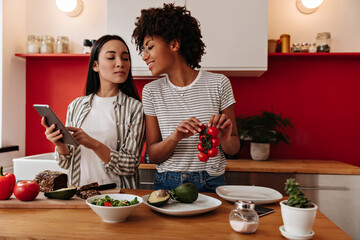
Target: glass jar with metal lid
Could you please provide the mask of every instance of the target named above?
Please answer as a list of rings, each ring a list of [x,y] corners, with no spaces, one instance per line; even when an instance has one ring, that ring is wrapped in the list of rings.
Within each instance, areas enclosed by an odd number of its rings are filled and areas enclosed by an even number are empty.
[[[28,35],[27,40],[27,53],[40,53],[40,37],[35,35]]]
[[[307,53],[309,52],[309,44],[307,43],[302,43],[300,47],[300,52]]]
[[[298,43],[293,43],[291,50],[291,52],[296,52],[294,53],[299,52],[300,52],[300,44]]]
[[[322,32],[317,34],[316,41],[317,52],[330,52],[331,42],[331,36],[330,32]]]
[[[52,36],[44,35],[42,36],[41,37],[41,45],[40,52],[43,53],[53,53],[54,51],[54,38]]]
[[[230,224],[234,231],[241,233],[254,233],[257,229],[258,228],[259,218],[257,213],[254,208],[255,208],[255,203],[251,201],[243,201],[239,200],[235,202],[235,204],[234,209],[230,212],[229,216],[229,220]]]
[[[66,36],[57,36],[56,46],[55,50],[56,48],[56,53],[69,53],[69,38]]]

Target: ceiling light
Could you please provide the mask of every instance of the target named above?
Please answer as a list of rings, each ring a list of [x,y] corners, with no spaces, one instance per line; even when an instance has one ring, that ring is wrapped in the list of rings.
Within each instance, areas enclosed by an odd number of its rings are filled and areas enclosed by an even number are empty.
[[[323,0],[296,0],[296,5],[299,11],[303,13],[308,14],[315,12],[321,4],[322,4]]]
[[[56,3],[57,7],[67,15],[73,17],[77,16],[82,12],[83,8],[83,4],[82,0],[56,0]]]

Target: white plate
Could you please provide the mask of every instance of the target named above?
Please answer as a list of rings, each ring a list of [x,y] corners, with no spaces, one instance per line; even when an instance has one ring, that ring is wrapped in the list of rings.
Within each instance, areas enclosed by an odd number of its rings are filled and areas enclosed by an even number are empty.
[[[286,232],[284,226],[281,226],[279,229],[282,235],[286,238],[292,240],[305,240],[312,239],[313,235],[314,237],[315,232],[313,231],[312,230],[309,234],[303,235],[296,235]]]
[[[260,205],[265,204],[276,202],[282,199],[283,195],[279,192],[273,189],[264,187],[252,186],[230,185],[225,185],[216,188],[216,193],[222,198],[226,200],[234,202],[238,200],[248,201],[252,201],[256,204]]]
[[[143,203],[150,207],[152,209],[158,212],[169,215],[178,216],[187,216],[194,215],[207,212],[215,209],[221,205],[222,203],[221,201],[212,197],[203,194],[199,194],[198,198],[195,202],[191,203],[181,203],[177,201],[175,201],[171,199],[165,205],[161,207],[156,207],[151,205],[147,203],[148,195],[143,196]]]

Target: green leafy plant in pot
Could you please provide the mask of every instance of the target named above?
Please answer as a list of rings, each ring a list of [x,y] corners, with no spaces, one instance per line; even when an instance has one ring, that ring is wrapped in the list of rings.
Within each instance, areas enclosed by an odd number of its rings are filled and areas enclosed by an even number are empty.
[[[313,234],[312,228],[316,215],[317,210],[318,208],[316,204],[310,202],[310,200],[306,198],[304,194],[301,190],[299,185],[294,178],[289,178],[285,183],[285,190],[288,195],[289,193],[289,199],[280,202],[281,210],[282,217],[284,225],[282,230],[289,234],[297,236],[309,236]]]
[[[243,143],[244,140],[250,140],[250,153],[253,160],[267,160],[269,156],[270,152],[270,142],[274,142],[277,146],[281,142],[289,144],[291,140],[287,132],[289,128],[293,129],[293,126],[288,118],[284,118],[280,115],[271,112],[263,111],[261,115],[247,116],[249,117],[238,116],[236,120],[238,131],[240,137],[240,141]]]

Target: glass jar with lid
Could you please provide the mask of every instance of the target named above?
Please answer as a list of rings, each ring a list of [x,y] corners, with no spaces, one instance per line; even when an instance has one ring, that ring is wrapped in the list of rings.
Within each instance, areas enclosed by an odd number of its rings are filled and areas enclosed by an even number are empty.
[[[293,43],[291,50],[291,52],[296,52],[294,53],[299,52],[300,52],[300,44],[298,43]]]
[[[235,204],[234,209],[230,212],[229,216],[229,220],[230,224],[234,231],[241,233],[253,233],[257,230],[259,221],[259,218],[257,213],[254,208],[255,208],[255,203],[251,201],[243,201],[239,200],[235,202]]]
[[[316,41],[317,52],[330,52],[331,42],[331,36],[330,32],[322,32],[317,34]]]
[[[40,53],[40,37],[35,35],[28,35],[27,40],[27,53]]]
[[[69,53],[69,38],[66,36],[57,36],[56,46],[55,51],[56,49],[56,53]]]
[[[41,45],[40,52],[43,53],[53,53],[54,51],[54,38],[52,36],[44,35],[42,36],[41,37]]]
[[[316,43],[310,43],[309,46],[309,53],[316,53],[317,52]]]
[[[300,47],[300,52],[307,53],[309,52],[309,44],[307,43],[302,43]]]

